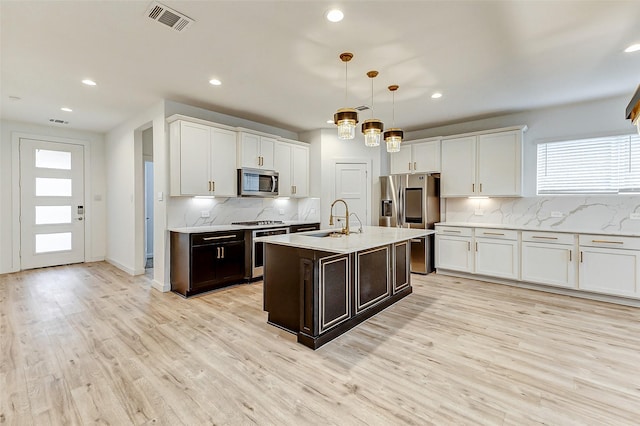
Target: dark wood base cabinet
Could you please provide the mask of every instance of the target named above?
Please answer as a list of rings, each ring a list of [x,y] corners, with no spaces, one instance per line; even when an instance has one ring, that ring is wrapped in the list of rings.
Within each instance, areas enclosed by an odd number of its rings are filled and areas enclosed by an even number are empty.
[[[411,293],[409,266],[410,244],[406,241],[347,254],[338,254],[308,249],[304,249],[268,243],[265,250],[264,310],[268,312],[268,322],[296,334],[299,342],[311,348],[316,349]]]
[[[200,233],[194,234],[171,232],[170,237],[171,246],[170,255],[170,272],[171,290],[186,297],[235,283],[242,282],[245,274],[245,260],[244,231]]]

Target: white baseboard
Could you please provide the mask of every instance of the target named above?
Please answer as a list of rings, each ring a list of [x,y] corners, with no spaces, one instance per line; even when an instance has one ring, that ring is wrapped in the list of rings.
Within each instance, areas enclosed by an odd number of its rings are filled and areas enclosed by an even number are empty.
[[[137,275],[144,274],[144,269],[140,272],[132,268],[130,268],[113,259],[107,257],[105,260],[107,262],[130,275]]]
[[[162,283],[154,279],[152,282],[152,288],[153,288],[158,291],[163,292],[168,292],[171,290],[170,285],[170,283]]]

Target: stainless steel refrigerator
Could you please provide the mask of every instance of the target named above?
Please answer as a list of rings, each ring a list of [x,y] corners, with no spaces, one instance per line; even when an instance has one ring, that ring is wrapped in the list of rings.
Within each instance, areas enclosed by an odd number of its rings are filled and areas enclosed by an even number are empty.
[[[379,226],[427,229],[433,229],[435,224],[440,221],[440,180],[439,175],[421,174],[406,174],[402,175],[381,176],[381,201],[379,221]],[[435,239],[433,234],[425,237],[413,239],[411,243],[411,272],[424,274],[428,274],[434,270],[434,249]]]

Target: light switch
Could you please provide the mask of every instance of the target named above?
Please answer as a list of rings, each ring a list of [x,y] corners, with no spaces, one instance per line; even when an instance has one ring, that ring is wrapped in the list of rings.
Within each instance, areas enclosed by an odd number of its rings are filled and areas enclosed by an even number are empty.
[[[157,193],[157,200],[159,201],[163,201],[163,192],[161,191]]]

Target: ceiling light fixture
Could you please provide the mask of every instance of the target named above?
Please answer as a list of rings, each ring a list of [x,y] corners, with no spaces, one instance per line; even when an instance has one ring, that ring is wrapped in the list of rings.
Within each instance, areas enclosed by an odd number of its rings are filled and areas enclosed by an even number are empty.
[[[374,104],[374,100],[373,79],[378,75],[378,71],[373,70],[366,73],[371,80],[371,108],[372,118],[365,120],[362,124],[361,128],[365,138],[365,145],[371,147],[375,147],[380,145],[381,134],[384,129],[384,125],[379,119],[373,118]]]
[[[89,79],[86,79],[82,80],[82,83],[89,86],[95,86],[98,84],[94,81]]]
[[[72,112],[72,109],[67,107],[62,107],[61,110],[67,112]]]
[[[354,139],[355,135],[355,129],[358,119],[357,111],[352,108],[340,108],[334,115],[334,122],[338,127],[338,138],[342,140],[347,140]],[[348,99],[348,63],[353,57],[353,53],[345,52],[338,57],[345,63],[345,104]]]
[[[344,17],[344,16],[343,12],[337,9],[331,9],[333,10],[329,10],[326,14],[326,19],[331,22],[334,23],[342,21]]]
[[[392,153],[400,151],[400,145],[402,141],[403,137],[403,131],[399,128],[395,128],[395,91],[397,91],[399,87],[398,85],[392,85],[387,88],[392,92],[392,125],[393,127],[384,132],[384,139],[386,143],[386,148],[387,152]]]
[[[223,83],[220,80],[216,79],[213,79],[209,80],[210,85],[219,86]]]
[[[637,128],[639,135],[640,133],[640,85],[639,85],[629,104],[626,109],[626,118],[631,120],[631,121]]]
[[[438,92],[436,92],[431,95],[432,100],[433,99],[438,99],[442,97],[443,96],[442,93]]]
[[[630,53],[638,51],[640,51],[640,44],[635,44],[631,45],[624,50],[625,53]]]

